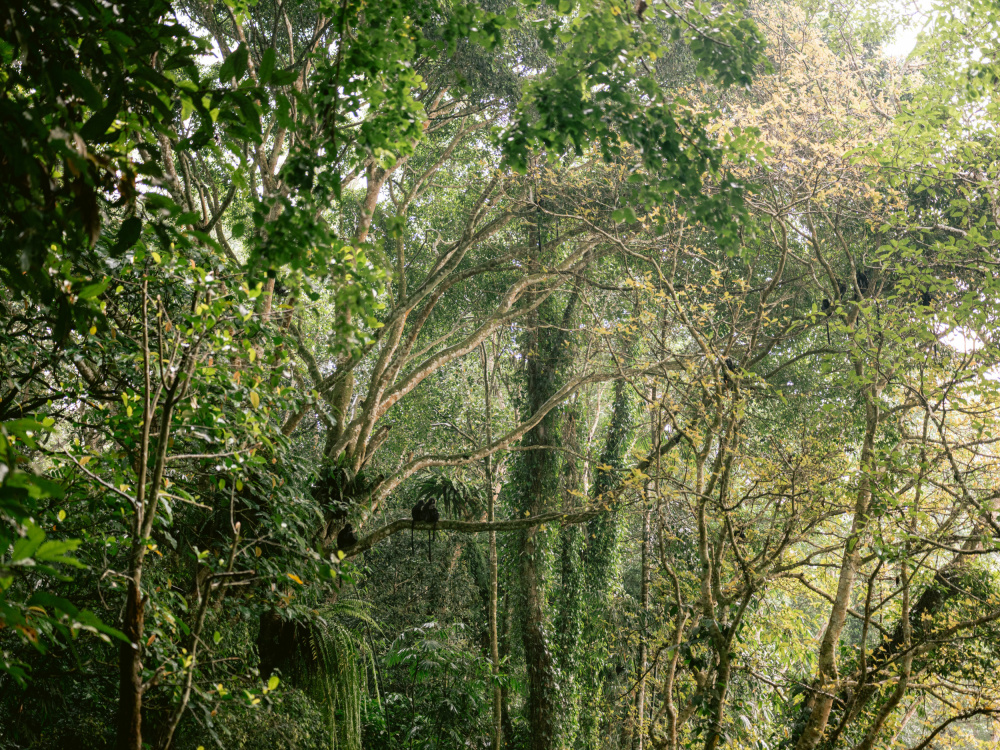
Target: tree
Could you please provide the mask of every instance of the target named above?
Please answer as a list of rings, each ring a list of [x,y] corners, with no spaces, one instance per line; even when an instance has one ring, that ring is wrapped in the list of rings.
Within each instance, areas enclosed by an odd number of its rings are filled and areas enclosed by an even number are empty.
[[[997,710],[996,661],[995,273],[996,240],[992,12],[973,3],[935,14],[910,62],[888,60],[879,49],[902,21],[880,6],[781,2],[744,6],[586,0],[568,3],[353,2],[161,3],[123,7],[76,0],[58,5],[14,4],[2,19],[0,331],[0,703],[4,738],[22,747],[352,747],[859,748],[985,742]],[[410,506],[434,499],[438,521],[412,521]]]

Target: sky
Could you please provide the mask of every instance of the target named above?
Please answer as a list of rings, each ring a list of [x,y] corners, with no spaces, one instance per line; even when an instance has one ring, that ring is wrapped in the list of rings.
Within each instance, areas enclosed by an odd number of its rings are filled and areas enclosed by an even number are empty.
[[[931,19],[935,11],[935,0],[889,0],[888,5],[894,5],[902,17],[908,17],[912,20],[910,27],[902,27],[898,29],[894,40],[883,47],[883,52],[888,56],[905,58],[911,53],[916,45],[918,35]]]
[[[884,53],[888,56],[893,57],[901,57],[905,58],[915,47],[920,30],[919,26],[910,28],[902,28],[898,30],[895,40],[883,48]]]

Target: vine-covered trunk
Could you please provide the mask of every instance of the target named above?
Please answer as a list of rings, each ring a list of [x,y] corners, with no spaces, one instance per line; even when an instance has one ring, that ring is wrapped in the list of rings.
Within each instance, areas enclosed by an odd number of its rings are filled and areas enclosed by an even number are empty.
[[[522,549],[521,573],[524,592],[524,628],[523,639],[529,686],[528,715],[531,732],[531,750],[547,750],[554,746],[556,723],[556,689],[552,656],[544,626],[543,595],[541,575],[536,563],[537,547],[537,529],[533,528],[526,533]]]
[[[583,534],[578,526],[568,526],[560,530],[559,538],[560,570],[560,584],[556,625],[558,649],[557,661],[562,679],[561,685],[563,709],[560,718],[560,744],[565,747],[572,746],[577,734],[580,718],[580,698],[577,672],[582,630],[583,586],[583,567],[582,552],[584,545]]]
[[[648,506],[643,515],[643,526],[641,550],[640,616],[641,622],[640,639],[637,660],[638,684],[636,699],[635,736],[637,750],[643,750],[645,733],[645,718],[648,651],[648,623],[650,596],[649,587],[650,570],[649,557],[649,549],[651,529],[651,511]],[[647,485],[647,507],[649,493]]]
[[[635,433],[634,411],[631,385],[624,380],[618,380],[615,385],[611,417],[593,485],[593,501],[610,507],[613,511],[598,515],[588,523],[587,532],[588,543],[585,552],[585,587],[589,595],[584,616],[583,642],[590,645],[607,642],[601,631],[608,612],[607,594],[610,583],[614,578],[620,521],[613,507],[618,503],[613,493],[620,485],[621,477]],[[581,732],[583,743],[587,746],[597,746],[602,714],[601,710],[603,687],[600,676],[608,661],[599,653],[592,653],[579,667],[585,693]]]
[[[531,750],[546,750],[554,746],[556,723],[556,705],[557,701],[552,648],[545,629],[544,610],[544,573],[540,564],[540,537],[538,527],[532,527],[523,534],[520,553],[520,577],[523,625],[522,635],[529,690],[527,709],[531,734]],[[535,516],[545,511],[548,499],[556,493],[558,487],[559,469],[555,452],[547,450],[525,451],[520,480],[523,511]],[[528,400],[533,405],[544,401],[550,388],[554,387],[543,363],[536,360],[529,363]],[[558,429],[555,415],[550,415],[527,435],[524,442],[530,445],[558,445]]]
[[[537,526],[523,533],[520,552],[522,635],[529,687],[527,706],[532,750],[547,750],[556,746],[559,699],[552,645],[546,632],[544,570],[541,564],[540,546],[545,542]],[[533,326],[523,340],[527,359],[524,398],[526,413],[535,413],[560,388],[563,373],[573,358],[572,340],[567,336],[579,294],[578,290],[573,292],[560,314],[553,297],[545,300],[534,315]],[[561,465],[558,450],[562,444],[561,436],[562,414],[553,409],[521,441],[525,447],[544,446],[548,449],[523,451],[514,478],[515,491],[519,494],[517,505],[523,514],[537,515],[549,509],[554,499],[559,496]],[[541,256],[540,226],[533,230],[532,245],[537,244]]]
[[[559,583],[556,605],[555,627],[556,633],[556,661],[560,676],[561,707],[558,730],[560,747],[572,747],[575,742],[580,720],[580,694],[577,673],[580,640],[582,635],[583,591],[583,554],[585,539],[580,526],[568,524],[559,530],[558,544],[559,564]],[[564,459],[563,511],[572,511],[578,507],[578,492],[586,490],[585,473],[586,467],[581,457],[588,452],[587,416],[580,399],[575,399],[567,414],[565,434],[569,450]]]
[[[496,530],[490,530],[489,535],[489,572],[488,613],[489,649],[494,681],[492,701],[492,711],[493,729],[491,741],[492,750],[500,750],[502,733],[502,698],[499,680],[500,659],[499,654],[497,616],[498,592],[498,560]],[[484,381],[485,425],[487,444],[492,444],[491,387],[489,365],[485,344],[482,344],[482,358]],[[486,457],[487,499],[487,518],[489,523],[495,522],[495,509],[496,493],[494,485],[492,454]]]

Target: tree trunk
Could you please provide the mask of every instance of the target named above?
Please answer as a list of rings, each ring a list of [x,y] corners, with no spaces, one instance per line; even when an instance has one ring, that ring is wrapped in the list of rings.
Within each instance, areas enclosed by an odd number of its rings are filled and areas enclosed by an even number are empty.
[[[554,746],[556,717],[555,682],[552,656],[544,626],[543,613],[542,586],[536,561],[537,547],[537,527],[526,531],[522,549],[521,573],[525,599],[524,630],[523,638],[529,685],[528,715],[531,731],[530,750],[547,750]]]
[[[841,689],[837,704],[846,707],[841,713],[840,726],[835,735],[855,721],[879,692],[881,684],[880,673],[888,665],[898,658],[906,643],[908,630],[912,633],[911,637],[914,642],[919,643],[929,636],[928,630],[932,628],[933,619],[948,603],[965,592],[960,584],[969,560],[969,555],[959,554],[937,571],[931,582],[912,607],[908,608],[908,617],[902,617],[890,637],[873,650],[867,661],[867,671],[871,678],[851,696],[846,689]],[[976,537],[963,544],[963,551],[973,554],[981,545]],[[830,740],[825,740],[822,747],[830,747]]]
[[[505,748],[513,746],[513,723],[510,715],[509,702],[509,687],[505,684],[500,688],[501,710],[501,721],[502,733],[501,746]],[[505,592],[504,624],[498,638],[501,659],[509,657],[510,652],[511,616],[509,601]]]
[[[545,630],[544,611],[545,586],[539,563],[539,529],[533,526],[523,534],[520,553],[521,597],[523,620],[522,636],[528,677],[528,693],[527,710],[531,735],[530,746],[532,750],[548,750],[556,745],[558,696],[552,648]],[[534,413],[559,389],[561,376],[572,361],[574,349],[568,336],[579,292],[576,288],[561,313],[557,312],[555,300],[550,298],[540,305],[524,341],[526,355],[525,413]],[[559,410],[552,410],[522,440],[523,446],[547,446],[548,450],[530,450],[520,454],[513,485],[519,496],[516,506],[523,513],[538,515],[549,509],[554,498],[559,496],[560,460],[557,450],[562,444],[560,431],[562,420]],[[530,242],[539,249],[534,265],[540,266],[543,261],[540,220],[530,231]]]
[[[620,533],[620,520],[614,508],[618,500],[612,493],[621,485],[621,473],[628,461],[629,451],[635,435],[635,424],[631,384],[624,380],[617,380],[615,386],[611,417],[598,467],[594,472],[593,501],[611,506],[612,512],[599,515],[588,521],[584,571],[585,586],[590,595],[584,616],[583,643],[593,644],[605,641],[601,632],[608,605],[608,590],[616,575],[616,555]],[[599,680],[607,656],[598,653],[590,655],[590,663],[577,667],[587,679],[583,679],[584,704],[588,707],[581,720],[582,741],[589,746],[596,746],[600,739],[601,713],[595,709],[603,703],[605,685]]]
[[[143,750],[141,719],[143,696],[142,671],[142,655],[144,632],[144,601],[141,588],[144,560],[147,548],[145,540],[150,537],[158,509],[159,493],[164,477],[174,406],[186,396],[197,359],[197,345],[193,346],[177,360],[160,361],[161,380],[154,397],[151,382],[153,371],[150,354],[147,286],[144,282],[142,309],[143,374],[144,380],[142,430],[136,466],[137,481],[132,526],[133,543],[130,553],[129,579],[125,614],[121,629],[130,641],[121,645],[119,651],[119,698],[116,743],[117,750]],[[151,453],[153,416],[161,405],[155,453]],[[176,370],[170,377],[162,376],[163,370]],[[150,458],[154,458],[152,475],[148,471]]]
[[[142,750],[141,708],[142,704],[141,640],[144,629],[144,603],[141,598],[140,589],[142,568],[140,564],[132,569],[133,576],[128,585],[126,607],[122,631],[129,638],[129,643],[121,643],[119,647],[119,694],[117,740],[116,744],[117,750]],[[139,555],[139,551],[133,551],[133,556]]]
[[[844,551],[835,599],[820,647],[818,671],[815,683],[815,690],[802,709],[808,713],[805,724],[795,746],[796,750],[813,750],[819,743],[828,724],[835,697],[830,689],[837,680],[836,651],[846,619],[851,600],[860,552],[860,540],[868,524],[868,512],[871,495],[871,481],[869,473],[873,459],[874,441],[879,421],[879,410],[872,393],[865,391],[866,429],[860,461],[860,477],[855,504],[851,533]]]
[[[636,727],[635,736],[638,750],[644,750],[645,726],[646,680],[646,673],[648,666],[648,624],[650,567],[649,562],[650,519],[651,511],[649,507],[647,486],[647,507],[643,516],[643,525],[641,555],[641,587],[640,591],[641,623],[639,651],[637,660],[639,677],[636,701]]]
[[[494,682],[493,689],[493,729],[491,741],[492,750],[500,750],[502,729],[502,699],[499,681],[499,654],[497,620],[498,559],[497,555],[496,532],[492,529],[489,533],[489,595],[488,618],[490,652]],[[491,386],[485,344],[483,344],[482,353],[484,380],[485,415],[487,444],[492,444]],[[492,455],[487,455],[486,460],[487,490],[488,496],[488,522],[492,524],[495,520],[495,493],[492,468]]]

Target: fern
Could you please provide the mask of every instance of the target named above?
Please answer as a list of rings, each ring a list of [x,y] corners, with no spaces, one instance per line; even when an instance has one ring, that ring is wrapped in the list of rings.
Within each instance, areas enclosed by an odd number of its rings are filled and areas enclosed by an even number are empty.
[[[363,669],[367,666],[362,654],[365,645],[356,623],[378,628],[368,603],[353,599],[344,599],[320,609],[317,618],[309,627],[308,644],[312,659],[309,687],[313,697],[321,703],[328,730],[330,750],[361,750],[361,717]]]

